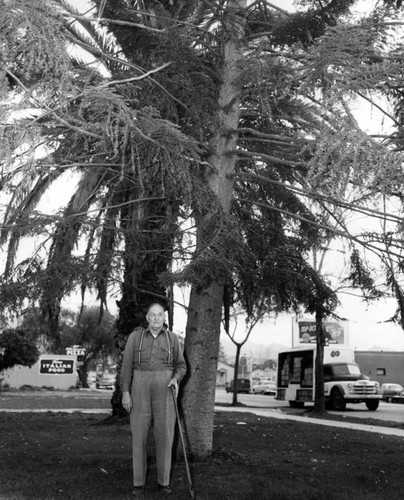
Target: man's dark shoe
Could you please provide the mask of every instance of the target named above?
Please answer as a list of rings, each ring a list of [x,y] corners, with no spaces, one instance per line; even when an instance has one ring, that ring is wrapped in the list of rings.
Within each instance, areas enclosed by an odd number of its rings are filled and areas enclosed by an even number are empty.
[[[132,496],[139,498],[142,498],[144,493],[144,488],[143,486],[139,486],[137,487],[133,487],[132,492]]]
[[[159,491],[164,494],[167,495],[171,495],[173,492],[170,486],[169,485],[165,486],[159,485]]]

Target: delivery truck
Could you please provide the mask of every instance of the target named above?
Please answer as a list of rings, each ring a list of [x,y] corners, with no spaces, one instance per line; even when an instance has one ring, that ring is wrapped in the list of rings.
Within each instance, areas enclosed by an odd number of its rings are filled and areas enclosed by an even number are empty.
[[[333,345],[324,347],[324,390],[326,406],[332,410],[341,411],[345,410],[347,403],[365,403],[370,411],[376,411],[382,398],[379,383],[362,374],[359,365],[355,362],[354,349]],[[277,400],[288,401],[291,407],[303,407],[306,402],[314,402],[315,396],[315,366],[316,346],[307,346],[279,352],[278,359]]]

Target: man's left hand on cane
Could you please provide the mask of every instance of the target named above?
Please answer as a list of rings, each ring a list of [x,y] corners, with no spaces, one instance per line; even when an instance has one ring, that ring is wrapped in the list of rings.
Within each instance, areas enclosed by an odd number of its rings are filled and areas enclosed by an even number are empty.
[[[169,389],[170,387],[174,387],[174,393],[176,397],[178,394],[178,382],[176,378],[174,378],[176,377],[172,378],[168,385]]]

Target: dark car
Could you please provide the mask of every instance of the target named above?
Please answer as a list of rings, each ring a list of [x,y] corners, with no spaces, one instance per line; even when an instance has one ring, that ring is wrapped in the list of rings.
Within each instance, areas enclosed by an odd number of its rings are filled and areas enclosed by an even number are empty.
[[[400,384],[392,383],[386,383],[381,386],[382,399],[389,403],[404,403],[404,388]]]
[[[251,391],[251,383],[249,379],[243,378],[239,378],[241,379],[237,379],[237,392],[240,393],[250,393]],[[232,380],[231,382],[226,384],[226,393],[233,392],[234,388],[234,381]]]

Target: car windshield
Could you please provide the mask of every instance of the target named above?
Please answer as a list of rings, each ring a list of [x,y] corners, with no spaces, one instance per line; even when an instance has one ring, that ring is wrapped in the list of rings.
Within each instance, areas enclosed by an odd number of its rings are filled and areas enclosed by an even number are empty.
[[[400,385],[397,384],[387,385],[387,390],[402,391],[403,391],[403,387]]]
[[[359,366],[354,364],[341,364],[339,365],[335,365],[333,368],[335,376],[336,375],[359,375],[361,374]]]

